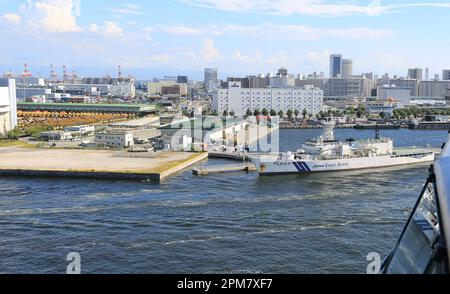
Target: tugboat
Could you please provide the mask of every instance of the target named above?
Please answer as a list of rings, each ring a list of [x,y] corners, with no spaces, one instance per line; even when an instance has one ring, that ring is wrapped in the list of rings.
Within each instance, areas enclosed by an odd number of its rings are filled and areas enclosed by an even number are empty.
[[[334,123],[327,122],[323,124],[323,134],[317,138],[309,140],[296,152],[288,152],[277,154],[248,156],[255,166],[260,176],[261,175],[288,174],[292,173],[301,174],[369,169],[433,162],[435,155],[433,151],[425,149],[394,149],[393,139],[387,138],[382,138],[378,129],[375,130],[376,134],[374,139],[361,140],[357,141],[353,140],[349,140],[342,142],[335,140],[334,131]]]

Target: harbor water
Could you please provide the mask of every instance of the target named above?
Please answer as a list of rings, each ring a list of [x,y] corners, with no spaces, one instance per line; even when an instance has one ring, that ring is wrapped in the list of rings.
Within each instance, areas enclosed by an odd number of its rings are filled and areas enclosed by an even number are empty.
[[[365,273],[368,262],[365,257],[372,252],[379,252],[383,258],[393,247],[427,177],[427,165],[408,168],[328,174],[259,177],[254,173],[233,173],[196,177],[189,168],[159,184],[155,183],[69,179],[19,178],[0,178],[0,273],[65,273],[67,265],[66,257],[71,251],[81,254],[81,273]],[[440,147],[447,139],[447,131],[417,131],[403,129],[381,131],[381,135],[394,138],[396,146]],[[306,139],[320,135],[321,129],[305,130],[280,130],[280,144],[283,150],[297,150]],[[373,138],[374,130],[336,129],[337,139],[356,138]],[[211,159],[203,164],[211,165],[224,164],[226,160]]]

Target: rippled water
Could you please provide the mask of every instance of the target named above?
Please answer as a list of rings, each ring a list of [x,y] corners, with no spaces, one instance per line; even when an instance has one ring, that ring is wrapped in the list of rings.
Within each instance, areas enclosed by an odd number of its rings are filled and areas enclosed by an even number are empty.
[[[66,268],[66,255],[73,251],[81,253],[82,273],[364,273],[367,265],[366,257],[369,252],[378,252],[385,256],[394,244],[426,178],[427,166],[408,169],[383,169],[372,173],[360,172],[299,176],[258,177],[253,173],[222,174],[195,178],[189,169],[160,184],[135,182],[54,179],[0,178],[0,273],[64,273]],[[396,146],[440,146],[447,138],[446,132],[435,131],[383,130],[382,135],[396,137]],[[296,150],[306,138],[315,137],[321,130],[281,130],[282,149]],[[335,130],[339,139],[373,137],[373,131]],[[204,164],[224,164],[225,160],[210,160]]]

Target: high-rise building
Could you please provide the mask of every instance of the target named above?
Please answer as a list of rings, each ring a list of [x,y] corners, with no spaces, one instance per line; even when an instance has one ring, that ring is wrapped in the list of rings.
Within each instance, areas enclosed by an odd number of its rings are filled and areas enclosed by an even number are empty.
[[[227,84],[229,84],[233,82],[240,82],[242,88],[249,88],[250,86],[250,78],[248,77],[243,78],[233,77],[228,77],[227,80]]]
[[[323,109],[323,91],[317,88],[311,86],[307,86],[303,88],[263,88],[247,89],[241,88],[240,82],[233,82],[229,84],[227,89],[220,89],[213,95],[213,107],[219,114],[226,110],[230,112],[233,111],[236,116],[242,116],[246,114],[247,110],[253,111],[257,109],[261,111],[266,108],[269,111],[273,109],[277,112],[282,111],[285,113],[289,110],[295,111],[296,110],[303,111],[304,108],[309,113],[315,115]]]
[[[249,88],[266,88],[270,86],[270,77],[267,77],[261,74],[257,76],[249,76]]]
[[[219,84],[218,76],[218,72],[217,68],[205,68],[204,73],[204,79],[205,87],[209,90],[216,88],[218,88]]]
[[[429,80],[429,69],[430,68],[426,67],[425,72],[425,80]]]
[[[418,96],[418,89],[419,81],[416,79],[395,78],[390,78],[386,76],[379,80],[378,81],[378,85],[388,85],[395,86],[399,88],[406,88],[410,90],[411,96],[411,97],[415,97]]]
[[[287,77],[288,75],[288,70],[285,68],[280,68],[278,71],[278,72],[277,76],[282,77]]]
[[[330,97],[368,97],[372,96],[372,90],[376,88],[376,81],[363,78],[333,78],[327,80],[325,84],[325,96]]]
[[[342,55],[340,54],[331,54],[330,57],[330,78],[337,78],[342,76]]]
[[[188,82],[188,76],[177,76],[177,83],[183,84],[187,84]]]
[[[353,61],[349,59],[342,59],[342,77],[345,78],[349,78],[353,76]]]
[[[450,91],[450,80],[445,80],[447,81],[421,81],[419,84],[419,95],[417,95],[421,97],[436,98],[443,98],[445,97],[447,92]]]
[[[450,80],[450,69],[445,69],[447,70],[443,70],[442,75],[442,80]]]
[[[17,126],[17,109],[16,88],[16,84],[14,79],[0,79],[0,134],[3,134],[13,129]]]
[[[408,69],[408,73],[407,77],[410,79],[414,79],[421,80],[423,79],[423,69],[418,68],[414,68],[412,69]]]

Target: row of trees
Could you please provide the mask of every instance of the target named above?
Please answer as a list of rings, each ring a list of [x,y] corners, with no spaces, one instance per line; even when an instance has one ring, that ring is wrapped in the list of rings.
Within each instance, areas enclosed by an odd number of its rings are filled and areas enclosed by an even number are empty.
[[[422,109],[415,107],[409,107],[411,108],[395,109],[393,112],[393,116],[397,119],[401,119],[414,118],[423,117],[427,115],[450,115],[450,109]]]
[[[273,109],[269,110],[265,108],[261,110],[257,109],[256,108],[253,112],[249,109],[247,109],[245,116],[245,117],[252,116],[261,116],[259,115],[266,116],[277,116],[284,117],[285,115],[283,111],[281,110],[277,112],[277,111]],[[311,118],[313,115],[308,113],[306,109],[304,109],[300,114],[300,110],[294,110],[289,109],[286,113],[286,116],[290,119],[294,117],[295,115],[296,119],[301,113],[304,119],[308,116]],[[234,116],[236,112],[232,111],[224,110],[225,111],[221,114],[224,116]],[[215,112],[215,115],[217,115],[217,112]]]
[[[16,128],[6,133],[3,139],[13,140],[17,140],[22,137],[30,136],[34,136],[38,134],[43,132],[52,130],[53,129],[51,126],[43,124],[38,124],[40,125],[35,125],[24,128]]]

